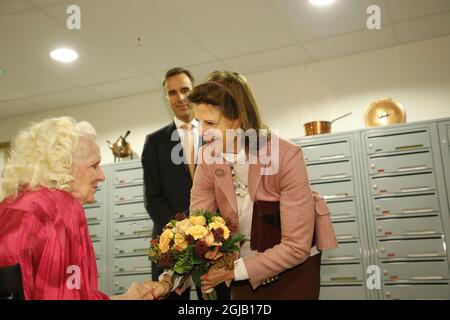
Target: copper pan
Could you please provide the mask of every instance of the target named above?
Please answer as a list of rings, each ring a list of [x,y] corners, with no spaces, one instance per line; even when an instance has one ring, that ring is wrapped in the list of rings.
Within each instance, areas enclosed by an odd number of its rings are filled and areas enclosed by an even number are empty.
[[[309,122],[304,124],[305,134],[306,136],[313,135],[329,133],[331,132],[332,124],[336,121],[353,114],[350,112],[331,121],[315,121]]]

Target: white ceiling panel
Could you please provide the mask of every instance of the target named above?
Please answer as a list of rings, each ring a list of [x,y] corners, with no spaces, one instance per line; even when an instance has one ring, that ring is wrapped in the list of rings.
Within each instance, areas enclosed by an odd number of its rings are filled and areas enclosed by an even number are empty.
[[[11,100],[13,101],[8,101],[0,102],[0,107],[1,117],[3,118],[17,116],[26,114],[39,112],[43,109],[39,107],[28,102],[21,100]]]
[[[28,4],[25,0],[1,0],[0,3],[0,16],[3,15],[21,11],[33,8],[33,7]]]
[[[396,24],[395,28],[398,39],[400,43],[422,40],[445,35],[450,34],[450,11],[441,14],[430,16],[418,19],[411,20],[401,23]]]
[[[299,45],[289,46],[290,47],[279,48],[262,52],[226,59],[223,61],[232,69],[244,73],[250,73],[266,71],[267,70],[285,67],[291,65],[307,63],[309,59],[302,48]]]
[[[89,90],[100,96],[104,98],[118,97],[141,93],[145,92],[156,91],[161,89],[161,85],[155,81],[152,77],[148,76],[142,76],[133,78],[110,82],[94,86],[89,87]]]
[[[394,45],[395,43],[394,33],[391,27],[385,26],[381,30],[373,31],[367,30],[356,32],[343,34],[341,35],[307,43],[305,45],[308,52],[314,60],[318,60],[329,59],[333,57],[346,55],[351,53],[367,51]]]
[[[430,15],[450,10],[450,0],[390,0],[388,3],[388,8],[394,22]]]
[[[233,55],[237,55],[289,45],[295,43],[295,38],[290,34],[282,21],[274,14],[272,9],[267,2],[260,0],[231,0],[227,1],[215,0],[194,0],[190,1],[168,0],[154,0],[168,15],[173,16],[177,23],[199,41],[216,56],[221,58]]]
[[[53,109],[71,106],[74,105],[79,105],[99,101],[103,99],[103,98],[96,94],[86,89],[72,89],[74,90],[62,91],[57,93],[37,96],[26,98],[27,101],[39,106],[44,109]]]
[[[290,0],[269,0],[275,9],[279,12],[290,28],[296,35],[299,41],[310,41],[344,33],[366,29],[366,21],[369,16],[366,12],[369,5],[375,4],[380,6],[382,12],[386,10],[385,0],[339,0],[329,6],[319,7],[311,5],[307,0],[294,1]],[[389,23],[389,17],[382,15],[382,22],[386,24]]]

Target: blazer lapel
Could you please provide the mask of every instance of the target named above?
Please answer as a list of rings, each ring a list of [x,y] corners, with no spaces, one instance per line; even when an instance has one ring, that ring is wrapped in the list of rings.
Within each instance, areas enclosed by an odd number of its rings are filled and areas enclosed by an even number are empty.
[[[261,165],[258,161],[258,163],[249,165],[249,172],[248,183],[249,193],[253,202],[255,201],[256,192],[260,182],[261,178]]]
[[[213,173],[216,181],[218,185],[223,192],[231,207],[232,207],[233,211],[237,213],[237,202],[233,184],[231,176],[231,169],[229,165],[225,164],[213,164]]]

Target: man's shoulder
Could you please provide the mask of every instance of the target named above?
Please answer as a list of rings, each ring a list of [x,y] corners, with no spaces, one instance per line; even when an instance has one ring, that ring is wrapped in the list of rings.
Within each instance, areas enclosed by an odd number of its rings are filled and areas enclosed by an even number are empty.
[[[172,130],[173,130],[175,126],[173,122],[172,122],[167,125],[147,135],[146,140],[146,141],[153,140],[151,141],[155,140],[166,139],[168,136],[170,139],[170,134]]]

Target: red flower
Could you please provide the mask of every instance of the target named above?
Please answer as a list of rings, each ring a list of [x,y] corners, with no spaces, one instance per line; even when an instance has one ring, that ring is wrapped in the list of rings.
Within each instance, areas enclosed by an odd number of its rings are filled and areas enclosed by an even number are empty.
[[[186,237],[186,241],[188,244],[189,245],[193,245],[195,242],[195,240],[192,235],[187,235]]]
[[[171,256],[169,252],[161,254],[161,255],[159,259],[159,263],[160,267],[165,268],[172,268],[174,264],[174,260],[172,256]]]
[[[180,212],[175,215],[175,218],[177,221],[181,221],[184,220],[186,217],[187,216],[183,213]]]
[[[205,242],[201,241],[197,241],[195,245],[194,252],[195,255],[200,258],[204,258],[206,253],[209,251],[209,248]]]
[[[214,236],[214,239],[219,242],[221,242],[225,240],[224,237],[224,230],[220,228],[216,229],[213,229],[212,232]]]

